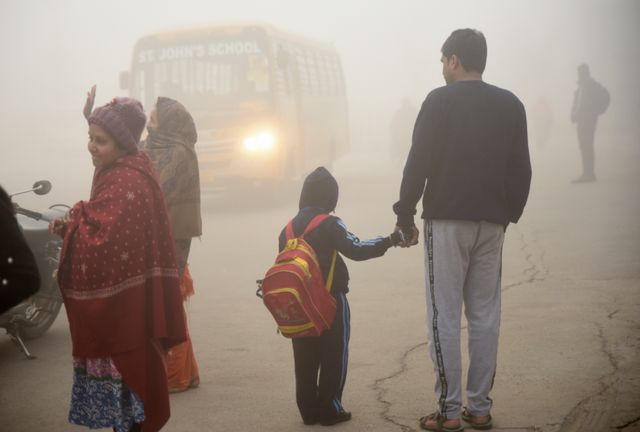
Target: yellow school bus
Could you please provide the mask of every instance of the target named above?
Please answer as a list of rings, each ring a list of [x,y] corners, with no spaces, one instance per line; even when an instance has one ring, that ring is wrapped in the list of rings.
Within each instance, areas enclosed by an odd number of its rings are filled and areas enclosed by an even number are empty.
[[[196,148],[199,157],[202,185],[225,185],[235,182],[259,183],[292,179],[297,179],[320,164],[328,167],[348,149],[347,101],[340,57],[333,46],[279,30],[271,26],[259,24],[217,26],[163,32],[142,37],[135,45],[130,70],[120,73],[120,84],[133,97],[141,100],[149,111],[158,96],[166,96],[181,101],[192,114],[198,129],[199,138]]]

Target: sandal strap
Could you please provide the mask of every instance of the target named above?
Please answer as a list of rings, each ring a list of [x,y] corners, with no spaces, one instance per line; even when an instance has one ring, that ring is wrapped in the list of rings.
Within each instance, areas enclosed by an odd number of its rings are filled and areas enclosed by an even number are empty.
[[[447,420],[440,412],[437,411],[430,414],[424,416],[420,418],[420,423],[423,424],[427,422],[425,421],[430,421],[435,420],[437,423],[438,429],[442,427],[444,421]]]
[[[492,422],[492,417],[490,413],[486,416],[487,420],[486,421],[481,423],[477,422],[474,421],[474,417],[485,417],[483,416],[478,416],[471,413],[467,407],[463,407],[462,413],[461,415],[462,419],[472,424],[473,425],[479,425],[481,426],[489,424]]]
[[[436,411],[430,414],[424,416],[420,418],[420,422],[423,423],[430,420],[434,420],[438,421],[438,424],[441,425],[442,421],[446,420],[441,414],[441,413]]]
[[[451,432],[458,431],[462,431],[465,429],[459,422],[457,427],[445,427],[444,423],[449,420],[457,420],[455,419],[450,419],[441,413],[437,411],[430,414],[424,416],[420,418],[420,424],[421,428],[426,430],[433,431],[447,431]],[[435,422],[435,424],[432,424],[427,427],[427,422]]]

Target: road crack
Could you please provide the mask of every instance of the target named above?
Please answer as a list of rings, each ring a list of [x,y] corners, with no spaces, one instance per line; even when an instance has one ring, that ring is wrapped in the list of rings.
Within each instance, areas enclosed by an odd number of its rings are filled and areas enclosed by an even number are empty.
[[[521,245],[520,250],[525,255],[525,260],[528,265],[522,272],[523,279],[510,284],[503,285],[502,292],[505,292],[513,288],[539,281],[544,281],[548,275],[549,271],[544,262],[545,250],[534,240],[529,241],[523,232],[516,228],[513,229],[518,233]]]
[[[635,424],[640,422],[640,417],[638,417],[634,419],[619,426],[616,426],[616,429],[621,430],[631,426]]]
[[[560,432],[576,432],[586,430],[606,430],[610,428],[610,419],[617,400],[617,391],[619,364],[618,360],[610,349],[602,325],[596,324],[598,330],[597,334],[600,342],[600,351],[607,358],[612,370],[600,377],[597,381],[599,385],[598,391],[582,399],[565,417],[560,428]]]
[[[393,403],[385,398],[388,391],[384,384],[397,378],[403,374],[408,370],[408,357],[416,350],[427,345],[428,343],[425,342],[415,345],[404,352],[400,359],[400,368],[392,374],[374,381],[373,388],[376,394],[376,398],[379,403],[385,407],[380,414],[383,420],[394,425],[404,432],[417,432],[417,429],[402,423],[393,416],[390,413]]]

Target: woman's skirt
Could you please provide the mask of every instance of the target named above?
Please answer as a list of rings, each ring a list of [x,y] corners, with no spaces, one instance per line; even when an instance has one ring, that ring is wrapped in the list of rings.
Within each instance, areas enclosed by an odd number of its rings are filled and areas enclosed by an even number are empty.
[[[128,432],[134,423],[141,423],[145,418],[143,401],[123,382],[122,377],[111,358],[82,358],[74,357],[74,374],[69,421],[73,424],[86,426],[92,429],[107,428],[112,428],[117,432]]]

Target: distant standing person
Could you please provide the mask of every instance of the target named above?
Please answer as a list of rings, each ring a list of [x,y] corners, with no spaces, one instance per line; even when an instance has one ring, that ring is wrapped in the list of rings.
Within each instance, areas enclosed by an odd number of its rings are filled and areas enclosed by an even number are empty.
[[[429,349],[436,374],[435,392],[438,402],[437,411],[420,419],[420,427],[425,430],[451,432],[463,430],[461,418],[477,429],[492,428],[490,392],[495,374],[500,320],[502,248],[507,224],[518,222],[527,200],[531,176],[525,109],[519,99],[510,92],[484,82],[482,76],[486,63],[487,47],[484,35],[477,30],[459,29],[452,33],[442,47],[443,74],[447,85],[431,91],[423,104],[415,125],[411,148],[404,170],[399,200],[393,207],[397,217],[397,229],[404,231],[408,246],[418,243],[418,230],[414,223],[417,202],[422,195],[425,238],[427,303]],[[468,324],[470,366],[467,379],[467,408],[462,408],[460,335],[463,304]]]
[[[530,129],[529,127],[530,136],[533,140],[539,149],[543,149],[550,139],[554,122],[554,115],[547,98],[542,94],[540,94],[537,99],[530,114]]]
[[[408,98],[404,98],[401,105],[393,115],[390,126],[390,156],[393,162],[399,165],[405,160],[411,144],[411,134],[414,125],[417,109]]]
[[[610,97],[608,91],[599,83],[592,78],[587,64],[581,64],[578,68],[578,87],[575,91],[573,105],[571,113],[571,121],[577,125],[577,133],[582,159],[583,174],[572,182],[579,183],[592,182],[596,181],[595,168],[595,159],[594,140],[598,117],[604,113],[608,107],[610,102]]]
[[[141,143],[141,147],[154,164],[165,199],[171,223],[178,264],[182,295],[185,302],[194,293],[192,280],[187,265],[192,238],[201,236],[202,230],[200,196],[199,167],[195,147],[197,139],[196,127],[192,116],[182,104],[175,100],[160,96],[151,112],[147,127],[148,133],[147,139]],[[167,357],[169,392],[178,392],[199,386],[199,373],[190,337],[185,342],[169,350]]]

